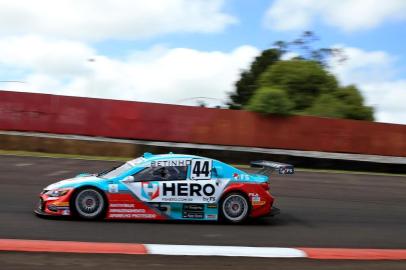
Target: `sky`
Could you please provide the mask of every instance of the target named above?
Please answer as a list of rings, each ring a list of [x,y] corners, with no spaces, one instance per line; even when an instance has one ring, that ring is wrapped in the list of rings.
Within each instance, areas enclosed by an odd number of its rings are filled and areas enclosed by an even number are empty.
[[[305,30],[313,31],[319,38],[314,47],[341,47],[348,59],[343,63],[330,61],[330,72],[336,75],[342,85],[356,84],[364,96],[367,104],[374,107],[377,121],[406,124],[406,0],[328,0],[161,0],[147,1],[139,0],[35,0],[0,0],[0,89],[43,93],[189,105],[197,104],[199,97],[211,105],[224,105],[230,92],[241,71],[248,68],[253,59],[263,50],[269,48],[278,40],[291,40],[298,37]]]

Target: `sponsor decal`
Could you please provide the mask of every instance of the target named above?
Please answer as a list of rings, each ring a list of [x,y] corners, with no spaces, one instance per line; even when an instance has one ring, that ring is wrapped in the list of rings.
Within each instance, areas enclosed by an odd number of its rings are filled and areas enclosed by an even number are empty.
[[[63,210],[62,213],[62,215],[70,215],[70,210],[66,209],[68,210]]]
[[[183,212],[183,216],[181,217],[185,218],[198,219],[202,219],[204,218],[204,214],[199,212]]]
[[[155,182],[155,181],[153,182],[142,182],[141,185],[142,185],[141,190],[141,195],[147,200],[153,200],[159,196],[160,189],[159,188],[159,182]]]
[[[234,180],[247,181],[249,180],[249,175],[247,174],[243,174],[233,173],[233,178]]]
[[[110,204],[110,207],[127,208],[134,208],[134,204],[123,204],[119,203],[121,204]]]
[[[255,202],[252,202],[253,207],[254,206],[258,206],[266,204],[266,202],[264,201],[259,201]]]
[[[262,205],[266,204],[266,201],[262,201],[260,196],[256,193],[249,193],[249,197],[251,198],[251,203],[253,206],[258,205]]]
[[[65,207],[69,206],[69,202],[55,202],[52,204],[58,207]]]
[[[151,161],[151,167],[159,167],[176,166],[187,166],[191,164],[191,160],[159,160],[155,161]]]
[[[199,219],[203,219],[204,217],[204,205],[202,204],[183,204],[183,213],[182,217],[185,218]]]
[[[111,193],[118,193],[118,184],[109,184],[108,187],[108,192]]]
[[[207,216],[206,214],[206,219],[217,219],[217,215],[215,214],[208,214]]]
[[[185,196],[191,196],[189,197],[197,196],[201,197],[202,196],[210,196],[214,195],[215,191],[216,190],[214,185],[209,183],[202,185],[198,183],[191,183],[189,184],[185,182],[186,183],[163,183],[162,190],[162,196],[180,196],[178,197]]]
[[[183,207],[184,210],[195,211],[204,211],[204,205],[202,204],[184,204]]]
[[[282,167],[280,168],[279,169],[279,174],[293,174],[294,172],[294,168],[292,167]]]
[[[163,202],[193,202],[193,198],[181,197],[162,197],[159,199]]]
[[[158,216],[156,214],[138,213],[125,214],[113,213],[114,214],[109,214],[108,218],[131,218],[148,219],[154,219]]]
[[[217,182],[210,180],[201,180],[197,181],[189,180],[154,181],[142,182],[122,183],[132,192],[143,201],[158,203],[162,202],[165,203],[177,202],[182,203],[209,203],[213,204],[217,202],[230,179],[222,179],[216,183]]]
[[[109,212],[112,213],[144,213],[147,211],[144,209],[110,209]]]

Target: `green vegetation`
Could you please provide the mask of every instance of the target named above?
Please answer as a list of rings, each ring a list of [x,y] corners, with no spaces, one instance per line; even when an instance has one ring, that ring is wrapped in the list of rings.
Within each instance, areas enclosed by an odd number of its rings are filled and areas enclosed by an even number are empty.
[[[258,88],[257,80],[260,76],[267,68],[271,66],[279,60],[281,56],[281,51],[274,49],[265,50],[257,57],[255,59],[251,65],[250,69],[242,72],[240,80],[236,82],[235,86],[236,88],[235,92],[230,94],[231,103],[228,104],[231,109],[240,109],[248,103],[253,94]]]
[[[285,91],[279,88],[271,87],[262,87],[257,90],[255,94],[251,99],[248,105],[247,104],[247,109],[253,111],[265,114],[269,114],[286,115],[290,114],[293,104]]]
[[[280,41],[275,43],[276,48],[266,50],[254,60],[249,70],[242,72],[240,80],[236,82],[236,91],[230,94],[230,100],[229,107],[233,109],[239,109],[243,108],[264,114],[291,115],[293,114],[352,119],[374,121],[373,108],[364,105],[364,100],[360,92],[355,85],[341,87],[335,76],[329,72],[326,64],[328,57],[335,57],[339,56],[344,59],[337,49],[329,49],[323,48],[315,50],[308,45],[314,40],[311,32],[305,32],[302,37],[289,43]],[[290,60],[281,60],[282,55],[289,52],[290,46],[298,46],[302,54]]]

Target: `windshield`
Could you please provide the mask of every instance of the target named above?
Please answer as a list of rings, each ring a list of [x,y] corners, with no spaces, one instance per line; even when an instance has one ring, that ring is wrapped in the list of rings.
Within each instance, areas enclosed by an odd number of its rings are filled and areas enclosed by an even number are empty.
[[[114,167],[106,171],[104,171],[98,174],[97,176],[99,177],[108,179],[109,178],[113,178],[118,176],[125,172],[133,167],[128,163],[124,163],[124,164]]]
[[[119,176],[132,168],[138,164],[139,164],[146,160],[145,159],[141,157],[127,162],[123,164],[119,165],[107,170],[97,174],[97,177],[106,178],[104,179],[114,178]]]

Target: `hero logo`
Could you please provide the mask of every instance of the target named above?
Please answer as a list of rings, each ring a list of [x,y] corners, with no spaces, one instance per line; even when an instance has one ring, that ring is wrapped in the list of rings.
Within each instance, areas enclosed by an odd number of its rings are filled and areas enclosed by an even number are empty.
[[[197,183],[193,183],[189,184],[185,183],[163,183],[162,191],[162,195],[165,196],[188,196],[192,197],[195,196],[201,197],[199,196],[210,196],[214,195],[215,191],[216,191],[215,186],[211,184],[207,184],[201,185]]]
[[[159,197],[159,182],[143,182],[142,185],[141,194],[144,198],[148,200],[152,200],[158,197]]]

